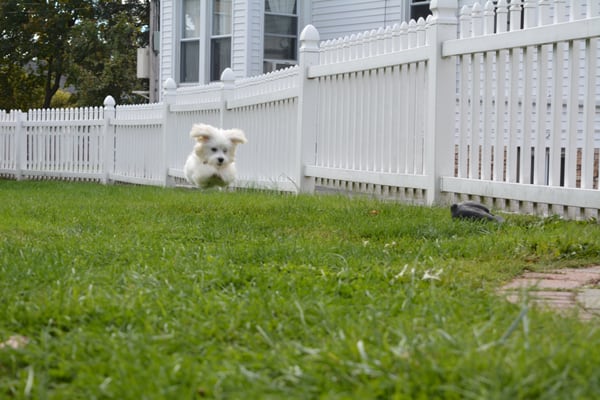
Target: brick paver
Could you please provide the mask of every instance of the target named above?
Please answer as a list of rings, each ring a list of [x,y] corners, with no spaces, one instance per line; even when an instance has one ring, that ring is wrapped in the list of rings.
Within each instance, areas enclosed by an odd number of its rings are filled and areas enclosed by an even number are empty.
[[[538,272],[527,272],[518,278],[501,287],[500,292],[509,301],[513,303],[522,302],[524,294],[531,303],[537,306],[549,308],[559,313],[569,313],[578,309],[581,320],[589,320],[600,315],[600,265],[586,268],[569,268],[542,273]]]

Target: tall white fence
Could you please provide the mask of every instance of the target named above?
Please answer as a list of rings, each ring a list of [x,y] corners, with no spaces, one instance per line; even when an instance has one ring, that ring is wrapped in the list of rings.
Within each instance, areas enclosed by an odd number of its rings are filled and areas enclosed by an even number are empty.
[[[436,189],[432,184],[428,161],[435,157],[436,143],[428,139],[436,123],[429,101],[435,98],[437,90],[441,90],[450,98],[454,97],[452,84],[435,85],[437,70],[430,68],[435,56],[433,42],[437,26],[420,20],[323,43],[319,64],[309,68],[309,78],[316,80],[317,113],[316,142],[318,150],[314,164],[306,166],[306,173],[317,178],[319,185],[343,190],[376,191],[384,195],[423,203],[429,194],[432,202]],[[450,27],[446,33],[455,34],[455,27]]]
[[[496,7],[489,1],[483,8],[478,4],[460,11],[460,38],[444,42],[442,52],[445,57],[456,57],[458,62],[457,109],[457,169],[455,177],[443,177],[442,184],[443,191],[495,198],[502,208],[550,213],[580,215],[582,208],[589,208],[583,215],[596,216],[599,207],[598,188],[598,164],[600,144],[600,90],[598,56],[598,1],[589,1],[582,14],[580,2],[550,1],[528,2],[523,9],[500,0]]]
[[[298,66],[256,77],[235,81],[230,70],[224,71],[221,82],[203,86],[178,88],[171,78],[165,82],[163,103],[120,107],[108,96],[103,109],[52,110],[0,113],[0,175],[19,178],[48,177],[169,185],[183,178],[182,166],[193,145],[187,133],[194,122],[244,129],[249,141],[237,151],[238,186],[290,191],[338,190],[372,194],[384,198],[422,204],[442,204],[461,199],[475,199],[500,209],[541,214],[555,213],[573,218],[597,217],[600,210],[600,191],[598,186],[600,139],[600,90],[598,56],[600,25],[597,2],[531,1],[501,0],[458,10],[456,0],[432,1],[432,17],[320,43],[317,30],[310,25],[302,32]]]

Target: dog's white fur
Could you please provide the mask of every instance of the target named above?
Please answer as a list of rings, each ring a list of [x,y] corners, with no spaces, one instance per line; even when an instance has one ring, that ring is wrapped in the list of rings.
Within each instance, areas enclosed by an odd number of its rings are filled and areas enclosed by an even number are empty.
[[[233,129],[225,130],[216,128],[206,124],[194,124],[190,132],[190,137],[197,141],[192,152],[187,159],[184,168],[184,173],[187,181],[203,189],[215,186],[227,186],[236,179],[235,156],[236,145],[248,142],[243,131],[239,129]]]

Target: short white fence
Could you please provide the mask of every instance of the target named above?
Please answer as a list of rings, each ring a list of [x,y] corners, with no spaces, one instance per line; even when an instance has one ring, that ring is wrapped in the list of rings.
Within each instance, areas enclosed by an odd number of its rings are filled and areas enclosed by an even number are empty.
[[[99,180],[104,176],[105,138],[105,122],[103,108],[94,108],[30,110],[27,114],[16,110],[10,113],[0,112],[0,175],[14,176],[18,179],[32,177],[46,177]]]
[[[19,178],[46,177],[168,185],[183,178],[182,166],[193,145],[187,133],[194,122],[244,129],[249,141],[236,152],[239,175],[236,186],[300,192],[331,190],[367,193],[383,198],[421,204],[442,204],[463,199],[475,199],[504,210],[582,218],[597,217],[600,210],[599,168],[600,136],[600,90],[598,56],[600,25],[597,2],[591,1],[582,8],[580,2],[501,0],[458,10],[455,0],[432,1],[432,17],[320,43],[316,28],[309,26],[302,32],[298,66],[256,77],[235,80],[231,71],[225,69],[220,82],[202,86],[177,88],[172,79],[165,81],[163,103],[120,107],[108,96],[102,109],[52,110],[0,113],[0,175]]]

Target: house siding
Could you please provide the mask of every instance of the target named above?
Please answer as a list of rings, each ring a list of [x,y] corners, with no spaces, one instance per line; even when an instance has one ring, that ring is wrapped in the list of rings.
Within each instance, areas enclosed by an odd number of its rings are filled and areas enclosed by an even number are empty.
[[[232,51],[232,69],[238,78],[262,74],[262,56],[263,20],[264,0],[234,0],[233,7],[233,28]]]
[[[159,77],[161,88],[165,80],[169,78],[175,78],[174,67],[176,64],[176,53],[174,50],[174,28],[176,25],[174,6],[174,1],[170,0],[161,0],[160,11],[161,15],[160,22],[160,46],[159,59],[160,68]],[[162,90],[160,90],[160,98],[162,98]]]
[[[299,32],[309,22],[319,30],[321,40],[327,40],[402,22],[408,19],[409,0],[298,0],[299,20]],[[259,75],[263,70],[264,6],[264,0],[233,0],[232,70],[237,78]],[[161,88],[165,80],[170,77],[177,80],[179,62],[178,39],[179,19],[178,8],[179,0],[161,0],[160,5],[160,43],[159,63],[160,67],[159,77]],[[585,15],[588,1],[580,1],[575,11],[576,19],[581,18]],[[459,9],[466,5],[471,6],[475,0],[458,0]],[[600,7],[600,0],[593,0],[597,11]],[[570,1],[564,4],[570,15]],[[600,86],[600,78],[595,83]],[[582,62],[580,69],[585,68]],[[583,59],[583,53],[579,58]]]
[[[248,43],[250,38],[247,31],[249,11],[249,2],[247,1],[235,0],[237,1],[233,1],[232,32],[232,50],[231,67],[235,74],[236,78],[238,78],[246,76],[248,72]]]
[[[378,28],[384,26],[396,23],[402,23],[406,0],[380,0],[376,1],[370,0],[357,0],[353,1],[339,0],[314,0],[312,3],[312,23],[318,30],[322,40],[337,38],[350,34]]]
[[[248,56],[248,65],[247,76],[252,76],[262,74],[263,70],[262,62],[263,58],[263,47],[264,25],[264,0],[250,0],[247,2],[252,4],[248,18],[248,35],[249,39]]]

